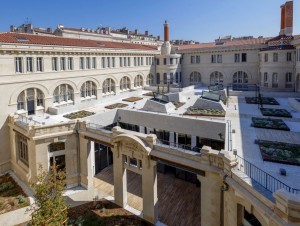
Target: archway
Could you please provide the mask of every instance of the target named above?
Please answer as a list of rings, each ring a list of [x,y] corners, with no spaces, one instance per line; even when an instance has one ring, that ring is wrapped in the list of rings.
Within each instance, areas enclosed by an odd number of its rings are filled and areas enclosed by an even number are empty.
[[[192,85],[199,84],[201,81],[201,74],[199,72],[195,71],[191,73],[190,76],[190,84]]]
[[[210,76],[210,84],[212,85],[223,84],[224,78],[224,77],[222,73],[218,71],[215,71],[211,73]]]
[[[38,108],[44,110],[44,95],[41,90],[40,90],[36,88],[28,88],[20,93],[17,99],[17,110],[20,111],[26,111],[28,115],[32,115],[35,114],[38,109]]]

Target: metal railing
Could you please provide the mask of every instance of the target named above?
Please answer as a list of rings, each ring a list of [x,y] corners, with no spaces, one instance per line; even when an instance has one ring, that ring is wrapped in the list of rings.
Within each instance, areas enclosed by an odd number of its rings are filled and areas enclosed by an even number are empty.
[[[88,123],[87,122],[86,127],[91,129],[103,131],[108,132],[108,131],[111,132],[112,127],[110,128],[109,126],[105,126],[93,123]]]
[[[193,147],[190,145],[186,145],[178,143],[172,142],[165,140],[157,139],[157,144],[163,145],[173,148],[177,148],[182,149],[186,151],[190,151],[200,153],[201,148],[197,147]]]
[[[296,194],[300,194],[300,189],[296,189],[289,186],[283,182],[277,179],[256,166],[249,162],[243,158],[237,155],[236,158],[237,156],[238,166],[237,164],[238,169],[244,173],[259,184],[272,193],[282,188],[292,193]]]
[[[16,120],[25,124],[33,123],[35,125],[40,125],[41,123],[37,121],[32,119],[32,117],[30,117],[20,114],[18,114],[18,119]]]

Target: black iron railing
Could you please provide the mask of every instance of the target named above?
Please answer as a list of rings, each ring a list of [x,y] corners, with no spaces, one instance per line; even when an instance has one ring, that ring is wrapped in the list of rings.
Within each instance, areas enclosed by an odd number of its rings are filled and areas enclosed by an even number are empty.
[[[197,147],[192,147],[191,145],[187,145],[178,143],[172,142],[165,140],[157,139],[157,143],[160,144],[162,144],[168,146],[172,148],[179,148],[184,150],[196,152],[200,153],[201,148]]]
[[[266,189],[272,193],[282,188],[292,193],[296,194],[300,194],[300,189],[296,189],[289,186],[283,182],[277,179],[264,171],[251,163],[241,157],[237,155],[236,158],[237,156],[238,166],[237,164],[238,169],[244,173],[252,179],[261,185]]]

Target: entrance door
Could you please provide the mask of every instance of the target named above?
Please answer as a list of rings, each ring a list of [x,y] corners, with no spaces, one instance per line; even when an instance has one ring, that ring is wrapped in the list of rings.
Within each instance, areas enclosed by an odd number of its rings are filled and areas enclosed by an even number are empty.
[[[104,145],[96,143],[95,144],[95,171],[96,175],[98,173],[105,168],[113,163],[112,153],[110,147],[108,147]]]
[[[28,115],[33,115],[35,113],[34,108],[34,100],[28,99],[27,102],[27,107]]]

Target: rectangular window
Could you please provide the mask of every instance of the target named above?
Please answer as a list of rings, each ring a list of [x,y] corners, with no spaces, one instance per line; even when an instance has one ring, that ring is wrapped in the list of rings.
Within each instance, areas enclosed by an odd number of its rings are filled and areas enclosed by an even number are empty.
[[[247,62],[247,53],[242,53],[242,57],[241,61],[243,62]]]
[[[149,59],[150,58],[146,57],[146,65],[149,65]]]
[[[292,61],[292,53],[291,52],[287,52],[287,56],[286,54],[287,58],[287,61]]]
[[[131,65],[131,58],[129,56],[127,59],[127,63],[130,68]]]
[[[217,58],[216,55],[211,55],[211,63],[216,63],[217,62]]]
[[[119,58],[120,62],[120,67],[123,67],[123,58],[121,57]]]
[[[194,64],[195,62],[195,56],[191,56],[191,64]]]
[[[33,72],[33,58],[32,57],[28,57],[26,58],[27,64],[26,71],[29,72]]]
[[[234,60],[236,60],[233,62],[238,63],[240,62],[240,54],[236,53],[235,56]]]
[[[200,56],[196,56],[196,63],[199,64],[200,64]]]
[[[110,57],[107,57],[107,67],[110,68],[111,67],[110,62]]]
[[[222,55],[218,54],[217,57],[217,63],[222,63]]]
[[[68,70],[73,70],[73,57],[68,57]]]
[[[57,57],[52,57],[52,71],[58,71],[58,61]]]
[[[268,74],[266,71],[264,74],[264,87],[268,87]]]
[[[163,61],[164,65],[168,64],[167,63],[167,61],[165,57]]]
[[[300,49],[297,49],[297,61],[300,61]]]
[[[37,61],[36,59],[37,63],[37,71],[39,72],[43,72],[43,58],[41,57],[37,57]]]
[[[278,53],[273,53],[273,62],[278,62]]]
[[[268,53],[265,53],[264,56],[264,62],[268,62]]]
[[[144,64],[144,57],[141,57],[141,66],[145,65]]]
[[[80,57],[80,69],[83,69],[81,70],[85,69],[85,66],[84,57]]]
[[[112,57],[112,66],[114,69],[115,65],[115,57]]]
[[[128,66],[127,65],[127,58],[125,56],[123,59],[124,67]]]
[[[105,68],[106,66],[105,61],[105,57],[100,58],[102,59],[102,68]]]
[[[138,66],[140,66],[140,57],[136,58],[138,59]]]
[[[291,83],[292,81],[292,74],[293,73],[290,72],[286,73],[286,81],[287,83]]]
[[[63,71],[65,70],[65,57],[61,57],[60,60],[60,70]]]
[[[177,84],[179,82],[178,73],[177,71],[176,73],[175,80]]]
[[[292,79],[292,74],[293,73],[290,72],[286,73],[286,81],[285,88],[293,88]]]
[[[137,66],[137,59],[138,58],[134,57],[134,66]]]
[[[28,166],[28,151],[27,138],[23,136],[19,135],[18,136],[18,159],[24,163],[24,164]]]
[[[18,73],[22,73],[23,71],[23,62],[22,64],[23,59],[20,57],[16,57],[15,60],[16,72]]]
[[[156,65],[159,65],[160,63],[158,57],[156,60]]]
[[[273,73],[272,76],[272,88],[278,88],[278,73]]]
[[[170,65],[173,65],[173,58],[170,58]]]
[[[92,60],[92,69],[96,69],[97,65],[96,67],[96,57],[93,57]]]
[[[86,69],[91,69],[91,66],[90,57],[86,57]]]

